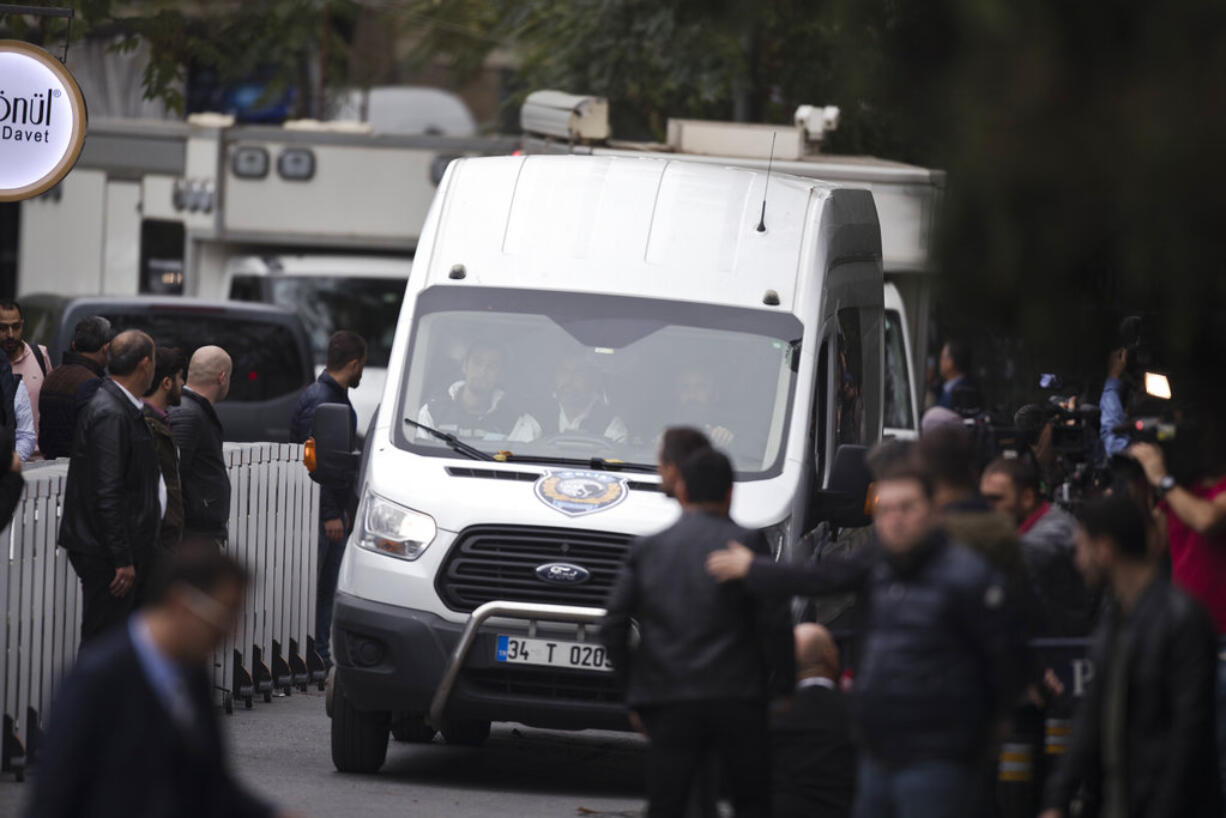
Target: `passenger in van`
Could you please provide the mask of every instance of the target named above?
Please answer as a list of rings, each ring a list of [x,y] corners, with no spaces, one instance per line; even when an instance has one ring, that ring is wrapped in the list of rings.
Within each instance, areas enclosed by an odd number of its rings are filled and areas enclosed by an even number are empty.
[[[695,426],[703,430],[710,438],[713,445],[723,447],[730,447],[736,439],[736,433],[726,425],[727,421],[719,416],[716,383],[712,374],[702,369],[692,368],[680,373],[677,382],[678,421]]]
[[[554,372],[554,404],[549,415],[544,418],[544,435],[578,433],[605,438],[612,442],[621,443],[627,439],[628,430],[622,419],[615,413],[602,387],[599,372],[583,355],[573,354],[562,357]]]
[[[418,423],[465,438],[490,441],[529,442],[541,437],[541,424],[530,414],[519,411],[507,397],[506,393],[500,386],[504,359],[502,347],[488,341],[476,341],[468,348],[461,367],[463,379],[454,383],[442,393],[432,398],[420,409]],[[418,437],[427,439],[429,434],[419,430]]]

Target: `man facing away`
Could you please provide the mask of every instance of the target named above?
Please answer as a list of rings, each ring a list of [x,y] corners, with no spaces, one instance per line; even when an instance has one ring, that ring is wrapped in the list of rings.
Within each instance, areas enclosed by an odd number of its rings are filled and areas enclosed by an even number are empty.
[[[736,547],[714,553],[707,562],[712,575],[726,582],[744,577],[750,591],[764,596],[817,595],[857,590],[864,595],[865,626],[852,704],[853,723],[861,743],[855,818],[962,818],[984,814],[992,738],[1015,700],[1021,641],[1004,580],[980,555],[950,540],[941,527],[930,478],[914,458],[893,458],[876,469],[875,545],[848,559],[809,567],[779,564]]]
[[[59,539],[82,583],[81,643],[86,643],[125,620],[130,612],[143,602],[167,495],[152,437],[144,420],[140,398],[150,387],[155,369],[155,344],[144,332],[129,330],[118,335],[111,344],[109,360],[110,375],[80,414],[65,487]]]
[[[359,387],[367,357],[367,345],[362,337],[351,331],[339,330],[330,337],[326,354],[325,371],[300,396],[291,421],[291,441],[300,444],[311,436],[314,418],[319,406],[329,402],[348,407],[351,437],[356,435],[357,416],[348,397],[348,390]],[[315,636],[317,651],[326,664],[330,664],[330,628],[333,604],[346,535],[352,524],[349,508],[353,484],[321,486],[318,577]]]
[[[158,568],[150,605],[104,639],[86,648],[58,691],[34,776],[27,815],[33,818],[172,816],[179,818],[264,818],[274,811],[241,788],[228,770],[208,671],[215,651],[235,627],[247,580],[244,570],[209,542],[188,541],[169,555]]]
[[[218,346],[203,346],[192,354],[180,405],[169,410],[170,427],[179,451],[179,473],[182,489],[185,534],[212,540],[222,547],[227,543],[231,492],[230,482],[223,451],[224,430],[213,406],[228,396],[232,372],[232,358]]]
[[[26,387],[31,405],[32,419],[36,436],[39,429],[39,398],[42,385],[52,366],[45,346],[27,343],[24,338],[24,316],[20,304],[15,301],[0,301],[0,344],[8,357],[13,373],[19,376]]]
[[[774,808],[774,818],[846,818],[850,813],[855,793],[856,755],[852,741],[849,711],[837,683],[840,672],[839,649],[827,629],[816,623],[803,623],[795,628],[797,684],[791,711],[775,714],[772,720],[772,745]]]
[[[707,576],[704,566],[708,554],[734,539],[749,542],[756,553],[769,554],[763,538],[741,528],[729,518],[733,481],[732,465],[725,455],[707,448],[686,459],[676,491],[684,512],[679,521],[661,533],[638,540],[632,547],[610,597],[601,635],[615,669],[628,683],[627,704],[651,741],[648,756],[649,817],[682,815],[708,748],[715,748],[731,790],[736,816],[770,815],[768,703],[771,698],[791,696],[795,682],[792,632],[786,604],[754,600],[740,584],[721,585]],[[638,623],[640,642],[632,648],[632,621]]]
[[[1089,791],[1091,813],[1107,818],[1138,818],[1157,815],[1166,818],[1216,818],[1222,814],[1215,733],[1216,636],[1210,619],[1195,601],[1160,576],[1148,545],[1146,514],[1130,498],[1118,494],[1087,501],[1080,514],[1077,536],[1077,564],[1089,584],[1108,586],[1114,602],[1096,630],[1090,653],[1096,671],[1078,710],[1071,747],[1046,788],[1044,818],[1063,818],[1079,787]]]
[[[165,549],[178,544],[182,538],[184,525],[184,508],[179,469],[179,452],[169,424],[169,409],[180,405],[184,381],[183,354],[176,348],[161,347],[156,350],[154,380],[144,399],[144,416],[155,445],[163,478],[167,488],[167,503],[160,529],[160,542]]]
[[[78,413],[89,401],[105,376],[109,347],[113,335],[109,321],[101,316],[90,316],[78,321],[75,327],[70,350],[63,353],[61,364],[50,372],[43,383],[39,398],[40,425],[38,435],[38,445],[44,457],[50,459],[70,456]]]

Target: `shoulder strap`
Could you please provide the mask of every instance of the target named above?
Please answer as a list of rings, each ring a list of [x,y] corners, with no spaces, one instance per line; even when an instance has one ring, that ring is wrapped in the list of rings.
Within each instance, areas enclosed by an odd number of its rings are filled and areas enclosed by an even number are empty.
[[[42,373],[45,376],[47,372],[47,363],[39,345],[36,343],[31,345],[31,350]]]

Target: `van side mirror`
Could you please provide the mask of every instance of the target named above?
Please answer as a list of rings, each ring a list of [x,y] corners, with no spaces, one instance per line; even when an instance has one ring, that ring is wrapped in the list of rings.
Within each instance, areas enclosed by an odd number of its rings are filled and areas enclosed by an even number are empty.
[[[304,454],[304,461],[314,480],[323,485],[346,485],[351,483],[356,471],[359,456],[354,450],[355,444],[349,407],[342,404],[324,403],[318,407],[313,419],[311,437],[307,442]]]
[[[831,468],[829,484],[826,489],[820,492],[820,503],[823,518],[840,527],[853,528],[867,526],[872,522],[867,509],[867,498],[872,482],[872,476],[867,463],[867,447],[862,445],[844,444],[837,448]]]

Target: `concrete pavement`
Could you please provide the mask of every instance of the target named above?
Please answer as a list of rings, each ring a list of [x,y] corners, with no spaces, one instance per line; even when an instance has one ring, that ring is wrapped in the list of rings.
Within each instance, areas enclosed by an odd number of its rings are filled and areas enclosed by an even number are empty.
[[[330,760],[328,719],[324,713],[323,694],[313,691],[257,705],[224,718],[235,772],[257,792],[302,818],[434,816],[465,818],[478,816],[636,818],[643,808],[643,747],[637,737],[620,733],[542,731],[510,725],[497,725],[487,745],[478,749],[391,742],[383,772],[374,776],[337,774]],[[0,778],[0,818],[20,816],[25,787],[7,775]]]

